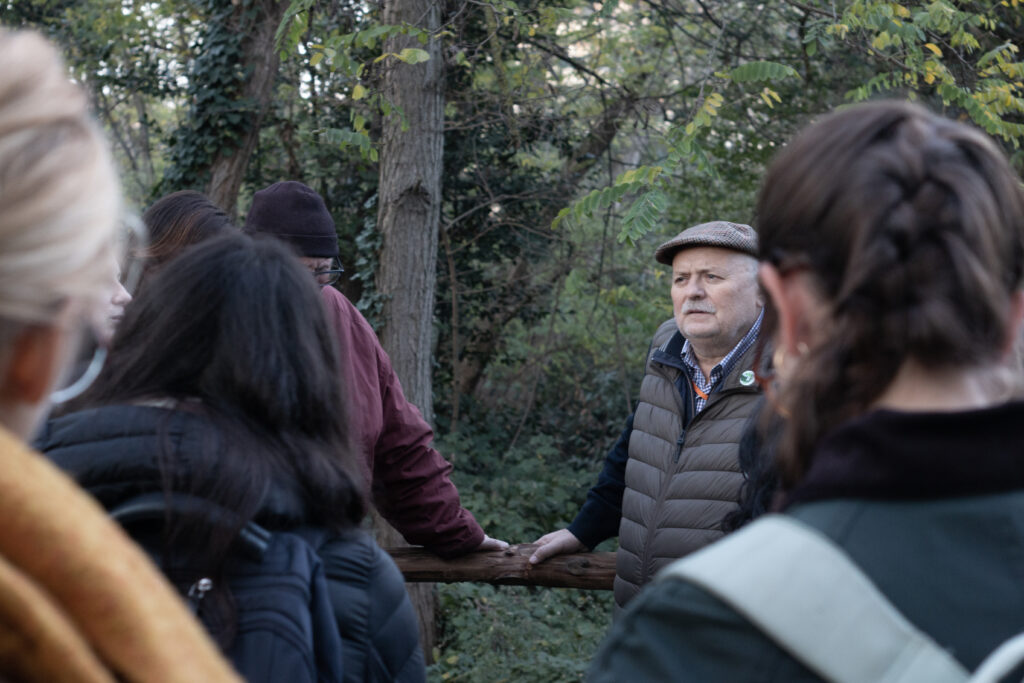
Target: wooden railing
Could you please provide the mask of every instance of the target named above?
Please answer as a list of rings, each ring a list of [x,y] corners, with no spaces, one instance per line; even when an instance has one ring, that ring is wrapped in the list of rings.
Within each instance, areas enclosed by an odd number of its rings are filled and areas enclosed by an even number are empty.
[[[422,548],[412,547],[387,549],[408,582],[479,582],[495,584],[578,588],[596,590],[611,590],[615,573],[615,552],[582,553],[557,556],[535,565],[530,565],[528,559],[535,548],[536,544],[519,544],[502,551],[475,552],[452,560],[443,560]]]

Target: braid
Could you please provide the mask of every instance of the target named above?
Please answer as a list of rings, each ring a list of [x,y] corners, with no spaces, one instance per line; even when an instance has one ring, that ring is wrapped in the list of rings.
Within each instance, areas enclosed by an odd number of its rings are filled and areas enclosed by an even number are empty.
[[[909,358],[928,369],[981,365],[997,359],[1007,336],[1007,313],[1013,291],[1019,286],[1024,258],[1024,197],[1003,157],[982,134],[905,104],[886,103],[845,111],[812,128],[783,151],[770,170],[759,205],[762,254],[792,254],[807,262],[830,312],[828,327],[792,374],[779,398],[788,419],[779,441],[779,464],[787,486],[803,475],[822,435],[871,407]]]

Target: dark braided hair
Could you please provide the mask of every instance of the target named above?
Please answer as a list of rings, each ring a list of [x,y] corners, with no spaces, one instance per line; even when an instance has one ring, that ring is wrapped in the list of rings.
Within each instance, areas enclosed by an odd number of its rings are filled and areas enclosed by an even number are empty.
[[[882,394],[905,361],[911,359],[927,370],[981,366],[997,361],[1007,342],[1011,297],[1021,283],[1024,266],[1024,191],[1002,153],[987,136],[968,126],[935,116],[921,107],[903,102],[878,102],[845,109],[825,118],[796,137],[775,159],[765,179],[758,205],[761,258],[784,272],[797,267],[809,271],[830,311],[824,337],[799,363],[778,398],[787,418],[778,441],[778,462],[784,482],[790,484],[806,472],[814,445],[824,433],[865,410]]]

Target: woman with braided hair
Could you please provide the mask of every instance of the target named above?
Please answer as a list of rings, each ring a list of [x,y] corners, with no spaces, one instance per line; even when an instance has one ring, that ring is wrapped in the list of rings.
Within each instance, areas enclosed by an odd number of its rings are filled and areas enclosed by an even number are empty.
[[[774,503],[776,510],[716,544],[669,567],[616,624],[591,667],[591,680],[898,680],[962,680],[1005,640],[1024,630],[1024,459],[1020,458],[1024,403],[1009,400],[1016,388],[1007,364],[1024,315],[1024,190],[998,147],[983,133],[905,102],[882,102],[845,108],[803,131],[773,160],[758,203],[761,281],[769,299],[773,370],[760,373],[768,394],[765,422],[773,422],[772,442],[781,486]]]

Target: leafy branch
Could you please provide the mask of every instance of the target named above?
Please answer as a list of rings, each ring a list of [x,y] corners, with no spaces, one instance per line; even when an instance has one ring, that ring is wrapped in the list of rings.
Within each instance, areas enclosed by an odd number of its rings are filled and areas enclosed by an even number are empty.
[[[629,197],[634,197],[621,219],[621,228],[617,236],[618,241],[633,245],[646,234],[654,230],[668,205],[668,174],[662,166],[640,166],[618,176],[610,186],[594,190],[572,204],[560,210],[550,227],[556,229],[567,220],[580,220],[612,207]],[[712,161],[702,144],[702,139],[712,127],[725,101],[724,96],[718,92],[711,92],[704,97],[692,118],[684,125],[673,126],[664,135],[663,139],[669,151],[666,163],[670,173],[689,165],[695,167],[698,172],[713,177],[718,177]],[[752,61],[714,75],[724,84],[764,83],[800,77],[794,68],[776,62],[764,61]],[[766,84],[758,97],[769,109],[782,102],[780,95]]]

